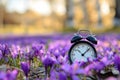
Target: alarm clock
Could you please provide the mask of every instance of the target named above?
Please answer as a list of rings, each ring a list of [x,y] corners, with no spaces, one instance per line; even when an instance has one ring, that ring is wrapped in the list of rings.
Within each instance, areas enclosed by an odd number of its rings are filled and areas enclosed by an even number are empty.
[[[96,50],[94,46],[95,45],[97,44],[97,39],[89,32],[91,31],[85,30],[80,30],[79,33],[76,34],[77,35],[73,35],[75,36],[71,39],[72,46],[71,46],[69,51],[68,54],[69,59],[70,63],[74,63],[75,61],[80,62],[84,61],[82,62],[88,62],[88,60],[93,60],[97,58],[97,54]],[[84,32],[82,31],[89,33],[85,36],[82,36],[80,33],[80,32]]]

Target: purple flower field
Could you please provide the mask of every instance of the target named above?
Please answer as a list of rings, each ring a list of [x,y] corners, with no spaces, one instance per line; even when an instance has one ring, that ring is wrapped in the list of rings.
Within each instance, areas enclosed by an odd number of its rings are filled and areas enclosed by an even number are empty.
[[[97,51],[97,60],[96,58],[93,62],[89,59],[88,58],[88,63],[82,62],[76,62],[72,64],[69,63],[68,56],[68,52],[72,43],[71,45],[70,41],[73,36],[72,34],[63,34],[59,35],[42,36],[24,37],[12,37],[0,39],[0,65],[2,66],[6,65],[6,69],[4,70],[0,68],[0,80],[119,80],[114,77],[119,78],[120,70],[120,34],[104,34],[96,35],[97,40],[98,38],[98,43],[95,47]],[[30,75],[33,70],[33,69],[37,69],[38,67],[42,67],[45,69],[44,78],[43,76],[41,77],[36,76],[34,79],[30,79],[31,76]]]

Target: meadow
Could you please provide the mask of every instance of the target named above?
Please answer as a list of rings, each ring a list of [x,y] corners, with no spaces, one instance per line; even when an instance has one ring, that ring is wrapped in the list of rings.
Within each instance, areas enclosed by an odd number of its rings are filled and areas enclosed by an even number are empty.
[[[68,56],[68,52],[71,45],[70,41],[73,36],[73,34],[60,34],[45,36],[35,36],[23,37],[25,36],[17,37],[10,37],[2,39],[1,37],[0,42],[0,75],[0,80],[101,80],[101,78],[109,77],[110,76],[119,77],[120,67],[120,34],[114,33],[115,34],[109,33],[103,33],[105,34],[96,35],[97,39],[98,39],[98,43],[95,47],[97,51],[97,58],[93,61],[92,61],[88,59],[88,63],[84,62],[76,62],[72,64],[69,63]],[[81,67],[85,66],[84,67],[84,68]]]

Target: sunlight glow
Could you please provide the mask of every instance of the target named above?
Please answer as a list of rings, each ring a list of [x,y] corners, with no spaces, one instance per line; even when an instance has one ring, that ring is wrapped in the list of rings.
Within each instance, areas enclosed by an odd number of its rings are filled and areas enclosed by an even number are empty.
[[[105,15],[109,14],[110,10],[109,4],[105,1],[104,1],[101,6],[101,11],[103,15]]]
[[[7,3],[6,8],[8,12],[14,12],[14,11],[19,13],[23,13],[27,10],[27,6],[29,5],[25,4],[28,2],[25,0],[11,0],[7,1]]]
[[[0,0],[0,4],[1,4],[5,5],[7,1],[8,0]]]
[[[57,2],[56,0],[56,4],[55,2],[53,6],[54,12],[56,12],[58,14],[62,15],[66,13],[65,2],[64,0],[58,0]]]
[[[46,0],[37,0],[35,1],[31,0],[29,7],[30,9],[40,14],[45,15],[50,15],[52,11],[51,12],[51,7],[49,2]]]
[[[8,12],[13,12],[24,13],[28,10],[31,10],[39,14],[44,15],[50,15],[52,12],[53,11],[58,14],[62,15],[65,14],[66,11],[65,6],[65,1],[63,0],[59,0],[55,2],[54,1],[52,5],[51,5],[49,0],[7,0],[6,8]]]

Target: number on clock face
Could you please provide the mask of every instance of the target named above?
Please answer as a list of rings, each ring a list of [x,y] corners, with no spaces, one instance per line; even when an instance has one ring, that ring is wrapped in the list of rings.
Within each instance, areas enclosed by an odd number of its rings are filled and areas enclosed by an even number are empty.
[[[87,62],[89,58],[90,59],[92,60],[96,58],[96,53],[92,46],[86,43],[78,43],[80,44],[76,44],[72,49],[70,55],[72,62],[76,61],[80,62],[78,61],[82,61]]]

